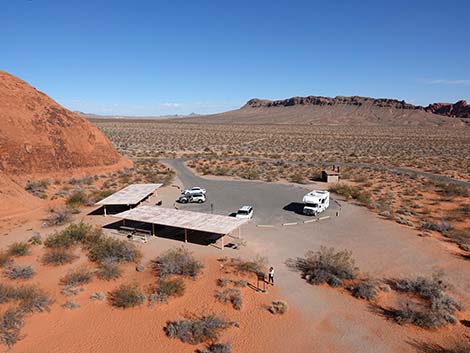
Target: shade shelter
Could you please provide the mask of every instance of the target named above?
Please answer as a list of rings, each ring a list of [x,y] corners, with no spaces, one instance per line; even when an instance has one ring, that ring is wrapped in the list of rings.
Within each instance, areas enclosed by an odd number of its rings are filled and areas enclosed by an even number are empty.
[[[106,206],[127,206],[131,208],[136,206],[155,192],[159,188],[163,185],[161,184],[131,184],[117,192],[96,203],[96,205],[104,206],[104,213],[106,216]]]
[[[181,210],[151,206],[146,205],[134,208],[112,216],[121,219],[125,222],[126,220],[150,224],[152,227],[152,235],[155,235],[155,225],[161,225],[176,228],[184,229],[185,242],[187,242],[188,230],[221,235],[223,250],[224,244],[224,236],[229,235],[236,230],[238,230],[238,237],[240,237],[240,227],[248,221],[247,219],[238,219],[234,217]]]

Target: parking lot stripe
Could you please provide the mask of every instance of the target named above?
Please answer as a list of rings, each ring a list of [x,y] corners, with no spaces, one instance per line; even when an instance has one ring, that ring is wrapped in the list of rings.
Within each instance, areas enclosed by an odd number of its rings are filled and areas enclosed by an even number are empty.
[[[320,217],[319,220],[322,220],[330,218],[330,216],[323,216],[325,217]]]
[[[306,220],[302,222],[304,223],[312,223],[318,221],[315,219],[311,219],[313,220]]]
[[[299,223],[295,222],[290,222],[292,223],[283,223],[283,226],[297,225]]]
[[[257,225],[257,227],[269,228],[273,228],[275,226],[273,225]]]

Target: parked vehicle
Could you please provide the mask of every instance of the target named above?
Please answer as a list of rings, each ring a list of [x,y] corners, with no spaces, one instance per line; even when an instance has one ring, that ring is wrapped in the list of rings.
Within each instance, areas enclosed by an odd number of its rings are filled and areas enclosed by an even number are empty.
[[[304,207],[303,208],[303,213],[306,215],[311,215],[315,216],[320,213],[326,210],[329,206],[329,192],[322,190],[313,190],[305,195],[303,198]]]
[[[198,186],[190,188],[188,189],[186,189],[181,193],[187,195],[202,194],[206,195],[206,190],[200,187],[196,187]]]
[[[252,206],[248,206],[244,205],[246,206],[242,206],[237,212],[235,216],[236,218],[243,219],[251,219],[253,216],[253,208]]]
[[[188,194],[184,194],[179,197],[178,202],[183,203],[202,203],[206,201],[206,197],[205,194],[200,193],[198,194],[194,194],[192,195]]]

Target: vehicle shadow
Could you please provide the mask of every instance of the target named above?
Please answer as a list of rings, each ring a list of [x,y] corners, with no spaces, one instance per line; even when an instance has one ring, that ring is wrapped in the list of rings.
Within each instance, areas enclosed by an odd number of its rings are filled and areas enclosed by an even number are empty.
[[[303,213],[303,209],[304,205],[302,203],[296,202],[292,202],[287,205],[283,207],[283,211],[284,210],[298,214],[302,215]]]

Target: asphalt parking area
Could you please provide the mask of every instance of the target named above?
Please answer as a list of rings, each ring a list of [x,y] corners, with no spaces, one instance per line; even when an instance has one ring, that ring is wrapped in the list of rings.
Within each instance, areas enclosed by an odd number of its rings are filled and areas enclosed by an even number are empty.
[[[199,185],[207,190],[207,201],[202,204],[176,204],[178,208],[187,210],[225,215],[230,215],[243,205],[249,205],[254,207],[253,223],[260,225],[281,225],[285,223],[302,223],[307,220],[311,221],[312,217],[301,214],[302,207],[301,200],[308,191],[306,187],[287,184],[269,183],[253,181],[229,180],[223,180],[202,178],[194,174],[185,166],[183,161],[177,160],[165,160],[164,162],[176,171],[178,177],[186,188]],[[339,208],[338,204],[330,198],[330,208],[320,216],[335,215]]]

